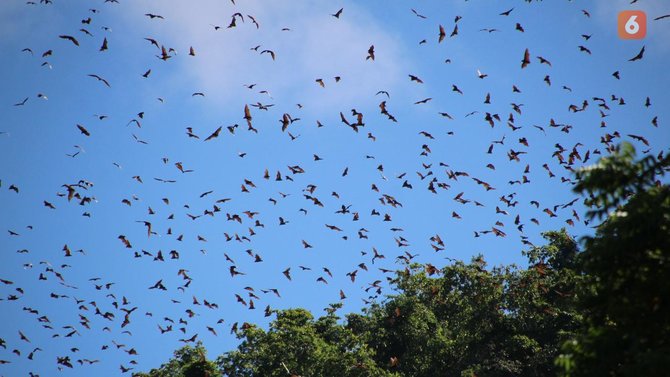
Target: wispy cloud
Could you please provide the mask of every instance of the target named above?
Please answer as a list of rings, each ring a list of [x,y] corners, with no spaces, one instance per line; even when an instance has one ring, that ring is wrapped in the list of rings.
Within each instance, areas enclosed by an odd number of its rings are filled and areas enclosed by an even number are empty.
[[[252,94],[264,89],[269,91],[274,99],[299,102],[315,110],[341,105],[349,106],[353,103],[366,103],[379,90],[393,91],[409,63],[400,45],[388,30],[370,15],[353,4],[347,4],[340,19],[331,16],[338,8],[329,9],[325,3],[305,2],[289,2],[250,0],[235,6],[219,1],[210,0],[194,5],[176,1],[167,1],[149,6],[134,2],[128,9],[136,17],[150,11],[163,15],[166,20],[151,23],[150,27],[168,43],[179,49],[179,55],[187,55],[189,46],[194,46],[197,56],[179,67],[178,72],[207,94],[208,100],[223,101],[238,98],[243,84],[257,84]],[[370,44],[375,46],[376,58],[374,62],[365,60]],[[238,12],[242,14],[244,22],[238,17],[235,28],[228,28],[232,14]],[[274,62],[269,54],[260,54],[264,50],[272,50],[276,56]],[[318,78],[322,78],[326,86],[322,88],[314,81]],[[256,28],[249,16],[255,17],[260,26]],[[341,82],[335,83],[334,76],[341,76]],[[251,49],[260,45],[256,51]]]

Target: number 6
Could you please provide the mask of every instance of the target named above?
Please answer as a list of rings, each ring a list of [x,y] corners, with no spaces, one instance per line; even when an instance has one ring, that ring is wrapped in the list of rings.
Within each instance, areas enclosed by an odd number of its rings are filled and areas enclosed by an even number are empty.
[[[638,16],[637,15],[633,15],[626,21],[625,26],[625,30],[627,34],[633,35],[637,33],[640,29],[640,25],[639,24],[636,20]]]

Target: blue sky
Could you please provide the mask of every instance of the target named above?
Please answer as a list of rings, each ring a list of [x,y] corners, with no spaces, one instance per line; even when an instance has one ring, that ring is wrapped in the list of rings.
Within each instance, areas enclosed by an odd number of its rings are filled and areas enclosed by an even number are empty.
[[[183,339],[198,334],[214,357],[238,344],[230,332],[233,322],[267,324],[263,308],[307,307],[316,314],[346,293],[342,313],[360,310],[370,295],[363,290],[386,276],[377,268],[404,268],[397,255],[418,254],[413,261],[443,266],[451,258],[465,260],[482,253],[490,265],[523,263],[521,235],[539,246],[542,232],[566,227],[576,238],[592,232],[580,200],[551,217],[542,210],[573,201],[569,171],[553,155],[559,143],[566,161],[575,146],[581,158],[590,153],[589,165],[607,152],[601,137],[619,132],[613,143],[630,140],[641,153],[668,152],[670,108],[668,61],[670,54],[670,19],[652,20],[670,12],[664,1],[522,2],[427,1],[423,2],[212,1],[121,1],[114,3],[54,0],[49,6],[10,0],[0,4],[0,72],[4,89],[0,93],[0,244],[3,255],[0,278],[14,284],[0,284],[4,348],[0,348],[0,376],[55,375],[57,357],[69,356],[75,367],[59,373],[64,376],[115,375],[121,365],[145,371],[167,360]],[[617,13],[628,8],[647,11],[648,33],[644,40],[619,40],[616,30]],[[81,180],[92,184],[73,188],[92,202],[83,206],[61,194]],[[340,112],[353,124],[352,108],[365,115],[358,133],[340,121]],[[247,130],[244,107],[258,103],[271,106],[266,111],[250,106],[255,133]],[[146,37],[174,50],[166,61],[157,58],[161,53]],[[429,238],[437,234],[445,242],[444,250],[434,251]],[[310,184],[322,207],[304,197]],[[550,120],[571,126],[568,133],[549,126]],[[218,304],[218,310],[192,304],[194,299]],[[236,301],[236,294],[255,303],[255,311]],[[187,288],[178,290],[186,281],[177,273],[183,268],[192,280]],[[174,331],[161,334],[157,327],[170,325],[166,317],[174,321]],[[135,307],[129,326],[121,327],[125,312]],[[568,106],[586,101],[586,110],[572,113]],[[112,321],[95,314],[95,307],[115,315]],[[296,120],[282,132],[283,113]],[[230,276],[228,255],[242,275]],[[525,49],[529,50],[531,64],[520,69]],[[379,112],[382,100],[397,123]],[[510,150],[524,152],[516,162],[507,158]],[[147,289],[161,279],[168,291]],[[372,263],[373,247],[387,258]],[[486,113],[499,115],[492,128],[485,118]],[[506,237],[482,233],[496,226]],[[394,197],[402,206],[392,207],[382,195]],[[650,145],[629,138],[629,134],[644,136]],[[224,233],[249,239],[227,242]],[[217,138],[203,141],[219,127],[224,127]],[[241,12],[234,28],[227,28],[236,12]],[[629,62],[645,46],[644,59]],[[508,184],[527,175],[529,184]],[[148,237],[144,221],[150,222],[155,233]],[[228,221],[226,214],[239,215],[242,222]],[[524,225],[522,234],[514,224],[516,215]],[[221,209],[212,216],[203,214],[215,205]],[[74,35],[80,46],[58,36]],[[277,288],[282,298],[261,291]],[[514,117],[515,131],[507,125],[510,112]],[[439,24],[447,36],[438,44]],[[166,261],[154,261],[153,257],[161,250]],[[78,365],[84,359],[101,361],[92,365]],[[119,240],[121,234],[132,244],[129,249]],[[365,60],[374,44],[375,60]],[[296,164],[305,171],[301,174],[290,173]],[[448,172],[468,173],[450,180]],[[358,270],[355,283],[345,274]],[[458,15],[458,34],[450,38]],[[487,191],[474,177],[496,189]],[[180,259],[170,259],[170,250],[178,251]],[[81,315],[88,319],[90,329],[83,327]],[[290,267],[291,282],[281,273]],[[461,192],[466,204],[453,200]],[[251,220],[243,211],[259,212]],[[99,75],[110,87],[88,75]],[[593,97],[605,98],[605,109]],[[427,190],[433,178],[436,194]],[[519,203],[510,207],[500,197]],[[64,244],[74,255],[65,258]],[[344,205],[351,213],[335,213]],[[187,126],[199,139],[187,136]],[[99,51],[105,38],[109,49]],[[330,16],[342,7],[340,18]],[[585,164],[576,159],[573,170]],[[368,239],[357,236],[362,227]],[[509,16],[498,15],[513,7]],[[552,63],[541,64],[537,55]]]

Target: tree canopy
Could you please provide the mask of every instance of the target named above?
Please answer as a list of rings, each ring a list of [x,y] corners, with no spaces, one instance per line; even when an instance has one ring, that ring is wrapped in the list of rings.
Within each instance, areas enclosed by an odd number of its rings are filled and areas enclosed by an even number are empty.
[[[398,272],[392,282],[398,293],[390,296],[383,302],[370,305],[363,313],[349,313],[342,318],[337,314],[341,304],[332,304],[323,316],[316,318],[303,308],[274,311],[276,316],[267,330],[251,324],[238,330],[237,335],[241,341],[237,349],[223,354],[216,359],[217,370],[212,368],[212,362],[205,359],[203,346],[187,347],[176,352],[172,360],[158,369],[138,376],[163,377],[191,376],[192,371],[202,371],[202,376],[226,375],[231,376],[432,376],[517,375],[540,376],[555,372],[554,359],[558,354],[560,345],[578,327],[580,316],[575,309],[575,262],[578,245],[564,230],[544,234],[548,245],[533,248],[528,252],[529,268],[512,266],[488,268],[484,259],[479,255],[468,263],[456,262],[439,270],[431,265],[413,264]]]
[[[660,182],[660,175],[667,171],[670,159],[650,156],[636,161],[633,146],[624,143],[614,155],[604,158],[595,166],[582,172],[582,178],[574,190],[587,194],[592,207],[588,214],[589,218],[605,218],[594,237],[585,237],[585,250],[580,256],[580,270],[586,278],[581,286],[579,306],[584,316],[582,329],[573,340],[567,343],[559,363],[565,367],[565,376],[614,376],[667,375],[670,363],[670,187]]]
[[[304,309],[274,310],[275,318],[266,330],[250,323],[237,330],[238,347],[217,357],[215,361],[207,360],[201,344],[176,351],[174,358],[160,368],[139,376],[153,377],[230,376],[509,376],[660,376],[670,367],[670,259],[670,188],[659,179],[668,168],[668,158],[649,156],[637,161],[632,146],[626,144],[591,168],[580,171],[574,191],[584,193],[591,208],[587,216],[590,220],[603,220],[593,236],[583,238],[583,247],[563,229],[542,234],[546,243],[523,252],[527,259],[527,266],[489,266],[482,256],[476,256],[469,262],[456,261],[441,268],[428,264],[409,264],[389,280],[396,293],[369,305],[360,313],[338,314],[342,304],[333,304],[318,318]]]

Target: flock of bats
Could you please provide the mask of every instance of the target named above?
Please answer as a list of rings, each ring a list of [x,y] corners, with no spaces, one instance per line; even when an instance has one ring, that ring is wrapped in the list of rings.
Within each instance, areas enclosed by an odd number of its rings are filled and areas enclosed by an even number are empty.
[[[515,187],[531,184],[531,175],[570,187],[574,182],[573,171],[613,151],[621,140],[629,138],[642,147],[643,153],[665,153],[654,150],[643,126],[640,132],[623,134],[607,126],[612,107],[631,106],[637,111],[653,111],[651,97],[626,101],[619,93],[579,99],[555,118],[586,112],[600,113],[602,134],[598,146],[586,141],[564,146],[556,142],[545,163],[535,166],[525,160],[534,139],[578,132],[573,124],[550,119],[545,125],[524,125],[523,91],[518,85],[512,85],[511,93],[517,97],[504,114],[490,109],[496,93],[486,93],[481,107],[461,116],[452,110],[435,113],[437,121],[456,122],[479,118],[484,130],[506,128],[506,136],[491,142],[487,150],[472,152],[491,156],[484,170],[497,175],[502,170],[493,163],[521,166],[520,174],[506,179],[506,187],[498,187],[478,174],[455,168],[459,164],[434,160],[432,148],[455,134],[451,131],[425,129],[417,132],[424,141],[418,145],[417,170],[388,174],[383,162],[377,160],[369,182],[346,182],[371,191],[378,199],[373,203],[360,203],[316,182],[321,160],[338,157],[324,155],[315,144],[313,158],[277,170],[262,167],[230,188],[211,188],[195,192],[180,212],[173,203],[184,201],[162,194],[179,181],[171,177],[127,176],[136,185],[156,185],[154,203],[141,208],[145,216],[131,224],[146,231],[142,241],[122,233],[114,240],[98,240],[154,263],[174,263],[179,286],[166,276],[145,287],[158,301],[168,297],[171,303],[187,306],[184,312],[154,313],[151,302],[132,302],[132,292],[118,291],[115,283],[95,274],[85,281],[97,295],[79,298],[77,284],[68,280],[68,271],[81,258],[90,258],[85,250],[69,246],[77,242],[63,245],[61,264],[42,259],[37,266],[28,261],[22,267],[35,274],[29,287],[1,276],[13,265],[0,269],[0,300],[4,313],[21,310],[31,318],[4,328],[5,336],[14,327],[15,336],[0,340],[0,364],[20,363],[31,377],[38,362],[42,371],[53,360],[42,360],[39,354],[52,345],[35,343],[28,335],[44,331],[53,338],[94,337],[97,332],[109,332],[119,339],[96,350],[57,349],[56,368],[66,370],[103,362],[106,349],[125,353],[120,369],[123,374],[136,369],[139,351],[132,345],[133,316],[141,315],[155,322],[155,331],[163,334],[178,333],[175,340],[187,344],[201,340],[203,330],[214,336],[251,326],[249,321],[229,323],[224,317],[227,306],[240,305],[250,310],[260,307],[267,317],[274,312],[266,297],[282,298],[279,288],[253,285],[253,264],[264,262],[264,256],[254,249],[254,236],[293,225],[291,220],[301,215],[320,225],[327,236],[368,242],[369,248],[351,261],[351,269],[342,272],[328,266],[309,266],[289,258],[275,270],[291,283],[297,274],[312,274],[314,284],[330,284],[338,274],[355,286],[363,279],[364,303],[383,297],[385,285],[397,269],[406,269],[426,249],[448,259],[445,234],[434,234],[426,240],[410,239],[409,232],[394,223],[393,216],[404,208],[403,199],[423,189],[437,201],[454,202],[453,210],[444,217],[449,221],[461,221],[460,208],[480,207],[490,215],[481,217],[492,222],[473,231],[472,236],[502,238],[514,233],[526,247],[534,246],[524,229],[528,222],[539,226],[544,219],[567,226],[588,225],[577,207],[580,197],[566,202],[546,203],[516,194]],[[234,135],[273,132],[297,144],[305,140],[296,132],[310,120],[292,110],[278,111],[271,126],[257,124],[260,113],[273,114],[279,106],[265,101],[270,97],[268,90],[256,90],[257,83],[240,83],[241,90],[255,91],[261,99],[239,109],[239,124],[225,125],[203,131],[191,126],[185,127],[184,138],[192,143],[234,143]],[[186,239],[225,245],[225,270],[230,279],[247,279],[248,285],[225,303],[188,293],[195,276],[178,263],[186,257],[178,244]],[[89,49],[102,55],[114,47],[117,38],[109,27],[96,25],[96,17],[109,6],[124,6],[117,0],[104,0],[102,7],[86,10],[78,25],[79,33],[53,35],[53,47],[42,52],[27,47],[16,53],[42,58],[42,67],[53,68],[49,60],[55,53],[67,54],[70,49]],[[392,93],[383,89],[369,95],[379,104],[373,114],[353,109],[330,114],[354,136],[375,144],[385,127],[372,128],[371,123],[395,128],[404,122],[390,111]],[[451,24],[434,24],[435,33],[420,41],[418,46],[447,44],[464,33],[481,33],[493,39],[501,33],[529,33],[511,9],[490,14],[505,19],[506,28],[479,27],[458,29],[463,17],[457,15]],[[46,211],[58,211],[62,206],[81,205],[83,221],[96,221],[95,183],[83,179],[63,183],[54,197],[39,199]],[[198,48],[184,45],[185,57],[156,37],[145,37],[157,65],[137,73],[137,80],[151,80],[152,70],[177,59],[199,59]],[[518,70],[537,63],[547,71],[540,84],[552,87],[551,69],[564,63],[547,48],[540,56],[527,48],[518,52]],[[212,33],[231,32],[240,27],[263,28],[263,20],[244,12],[244,2],[238,1],[227,25],[210,24]],[[76,151],[66,154],[66,159],[82,159],[84,140],[97,137],[95,131],[81,122],[73,125]],[[162,156],[162,163],[183,179],[198,173],[198,162],[175,161]],[[37,290],[47,293],[60,304],[49,304],[39,309],[21,305],[23,298]],[[222,239],[196,231],[202,221],[217,221],[225,228]],[[33,226],[18,225],[6,234],[3,244],[30,237]],[[23,193],[19,182],[0,182],[3,203]],[[328,251],[328,245],[316,245],[313,234],[302,234],[295,247],[315,252],[320,248]],[[20,99],[10,105],[16,111],[36,105],[32,102],[49,99],[43,92]],[[135,210],[151,199],[125,195],[118,205],[125,210]],[[359,52],[361,62],[373,65],[382,57],[374,44]],[[251,45],[251,51],[271,63],[282,58],[282,51],[266,49]],[[345,70],[331,81],[318,76],[310,83],[325,90],[347,78]],[[50,319],[49,311],[74,312],[72,323],[56,323]],[[113,83],[98,73],[83,72],[92,84],[111,88]],[[595,53],[590,45],[593,34],[581,34],[584,43],[574,47],[587,57]],[[408,8],[407,15],[427,24],[437,17]],[[139,112],[129,121],[127,127],[146,128],[145,112]],[[203,324],[198,318],[204,310],[221,314],[217,321]],[[151,249],[151,241],[157,238],[173,244],[170,251]],[[291,195],[305,201],[299,209],[286,206],[282,202]],[[645,58],[645,45],[624,64],[637,64]],[[333,23],[347,17],[347,8],[341,7],[330,14]],[[277,194],[265,199],[254,194],[261,187],[276,189]],[[169,17],[146,12],[147,22],[170,22]],[[497,80],[473,67],[471,80]],[[383,250],[375,244],[389,237],[398,250]],[[425,85],[428,80],[410,73],[404,79],[415,85]],[[276,210],[264,212],[254,209],[258,201],[269,202]],[[334,173],[334,180],[348,180],[349,165]],[[662,126],[657,115],[649,114],[649,131]],[[454,83],[444,92],[455,95],[469,95]],[[434,99],[430,97],[397,106],[424,106]],[[372,222],[387,227],[388,234],[370,232]],[[41,0],[25,6],[59,6],[52,0]],[[440,274],[439,267],[423,262],[428,275]],[[0,143],[22,142],[3,131]],[[143,139],[132,133],[133,141],[144,146],[158,141]],[[315,119],[311,120],[317,133],[327,122]],[[249,209],[237,212],[228,209],[232,202]],[[573,93],[569,83],[560,83],[560,92]],[[28,257],[38,252],[23,248],[15,251]],[[340,300],[347,300],[346,287],[338,287]],[[588,10],[574,9],[585,20],[591,17]],[[613,80],[623,80],[620,68],[611,74]],[[336,222],[326,220],[325,213],[338,215]],[[108,121],[109,115],[94,115],[99,122]],[[435,65],[454,63],[457,55]],[[191,97],[205,97],[206,92],[192,92]],[[238,262],[247,256],[252,265]],[[248,152],[240,152],[236,158],[245,158]],[[116,171],[122,171],[120,163],[114,162]],[[374,160],[376,156],[366,155],[364,160]],[[292,31],[287,26],[276,33]],[[659,22],[670,15],[653,18]],[[156,296],[161,290],[169,296]],[[117,224],[99,224],[111,228]]]

